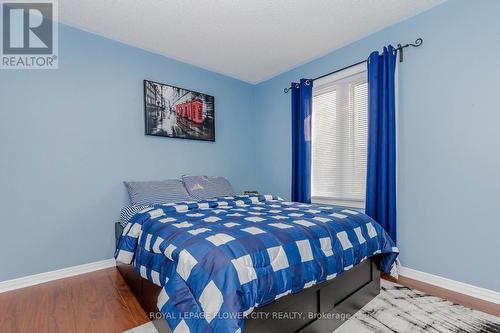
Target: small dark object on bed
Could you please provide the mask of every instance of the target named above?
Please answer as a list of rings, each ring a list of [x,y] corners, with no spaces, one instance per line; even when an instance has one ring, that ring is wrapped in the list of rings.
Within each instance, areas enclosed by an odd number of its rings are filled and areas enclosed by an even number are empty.
[[[245,192],[244,190],[244,195],[259,195],[259,192],[256,190],[246,190]]]

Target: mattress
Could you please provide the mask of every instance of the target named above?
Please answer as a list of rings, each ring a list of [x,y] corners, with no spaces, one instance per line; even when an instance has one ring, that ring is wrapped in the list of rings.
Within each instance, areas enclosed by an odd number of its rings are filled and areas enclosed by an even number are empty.
[[[340,207],[305,204],[283,201],[274,195],[224,197],[213,200],[160,205],[156,205],[136,214],[123,230],[119,240],[115,256],[117,260],[126,263],[134,263],[136,270],[142,277],[162,287],[158,300],[158,306],[171,328],[194,332],[210,331],[225,332],[237,332],[243,329],[244,319],[255,307],[267,304],[290,293],[295,293],[324,281],[332,279],[369,258],[373,258],[384,272],[389,272],[399,252],[383,228],[365,214]]]

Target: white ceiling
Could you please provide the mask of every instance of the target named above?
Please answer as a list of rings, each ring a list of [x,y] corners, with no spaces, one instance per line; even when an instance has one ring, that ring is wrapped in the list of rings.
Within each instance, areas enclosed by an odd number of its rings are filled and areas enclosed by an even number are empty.
[[[60,0],[59,5],[59,16],[61,22],[188,63],[252,83],[260,82],[336,49],[378,30],[426,10],[444,1],[442,0],[162,0]]]

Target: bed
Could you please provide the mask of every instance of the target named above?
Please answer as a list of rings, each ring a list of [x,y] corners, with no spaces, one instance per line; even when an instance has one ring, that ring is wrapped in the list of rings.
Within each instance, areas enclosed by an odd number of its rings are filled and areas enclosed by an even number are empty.
[[[391,239],[377,223],[362,213],[340,207],[291,203],[269,195],[249,195],[153,206],[137,214],[126,226],[116,225],[117,245],[116,257],[118,268],[135,295],[160,332],[331,332],[380,292],[380,269],[389,273],[399,252]]]

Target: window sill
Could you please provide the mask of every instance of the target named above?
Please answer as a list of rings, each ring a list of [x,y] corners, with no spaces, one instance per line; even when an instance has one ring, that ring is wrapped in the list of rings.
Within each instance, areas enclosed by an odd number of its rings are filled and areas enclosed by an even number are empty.
[[[365,207],[365,202],[363,201],[359,201],[334,198],[324,197],[312,197],[311,199],[311,203],[332,205],[346,207],[364,211]]]

